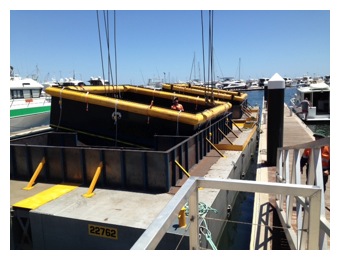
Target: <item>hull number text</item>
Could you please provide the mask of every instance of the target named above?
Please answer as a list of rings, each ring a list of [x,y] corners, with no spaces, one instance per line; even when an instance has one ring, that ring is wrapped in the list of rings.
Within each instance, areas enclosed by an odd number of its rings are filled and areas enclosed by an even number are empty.
[[[107,238],[118,240],[118,230],[115,228],[109,228],[109,227],[94,225],[90,224],[89,223],[88,228],[89,235],[97,236]]]

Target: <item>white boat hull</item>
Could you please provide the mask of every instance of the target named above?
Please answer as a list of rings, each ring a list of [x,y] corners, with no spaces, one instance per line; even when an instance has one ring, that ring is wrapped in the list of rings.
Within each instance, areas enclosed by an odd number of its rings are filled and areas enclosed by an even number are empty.
[[[12,118],[11,117],[10,124],[10,133],[17,132],[30,129],[36,127],[49,125],[50,119],[50,112],[46,112],[44,113],[43,113],[28,115]]]
[[[41,97],[43,98],[32,99],[32,101],[28,102],[25,100],[11,100],[10,105],[10,133],[21,131],[32,128],[42,126],[49,125],[50,121],[51,100],[50,97]]]

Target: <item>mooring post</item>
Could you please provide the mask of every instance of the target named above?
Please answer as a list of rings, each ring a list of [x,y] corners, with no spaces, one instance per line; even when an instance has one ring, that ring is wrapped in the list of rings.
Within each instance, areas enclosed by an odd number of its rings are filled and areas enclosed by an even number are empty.
[[[271,78],[268,83],[268,99],[267,104],[268,110],[267,133],[267,164],[270,166],[276,166],[277,149],[283,145],[283,127],[284,103],[284,99],[285,81],[280,75],[276,73]]]

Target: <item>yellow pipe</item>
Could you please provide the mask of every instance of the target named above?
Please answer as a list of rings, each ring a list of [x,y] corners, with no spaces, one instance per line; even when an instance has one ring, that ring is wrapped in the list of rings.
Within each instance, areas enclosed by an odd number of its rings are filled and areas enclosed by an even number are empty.
[[[227,138],[226,139],[229,143],[233,145],[233,143],[222,130],[218,128],[218,131],[225,137],[223,138]]]
[[[241,110],[249,117],[251,117],[251,113],[249,111],[242,107]]]
[[[92,180],[91,184],[86,194],[82,195],[87,198],[94,196],[92,195],[94,195],[93,191],[94,189],[101,172],[103,165],[103,164],[101,161],[98,167]]]
[[[178,163],[179,162],[175,160],[175,162],[187,176],[189,178],[190,178],[190,174]],[[204,189],[201,187],[197,188],[200,189]]]
[[[108,94],[115,93],[126,92],[127,91],[127,87],[123,86],[68,86],[64,88],[67,89],[78,91],[81,92],[88,92],[94,94],[103,94],[107,93]]]
[[[212,92],[214,96],[214,98],[217,98],[225,100],[233,100],[241,102],[247,99],[248,95],[247,93],[239,93],[237,92],[218,89],[213,89],[209,87],[208,88],[199,86],[193,86],[189,87],[188,84],[183,83],[185,84],[172,84],[174,85],[167,84],[163,84],[163,88],[169,90],[178,91],[184,93],[189,93],[197,95],[204,96],[208,92]]]
[[[233,125],[235,125],[238,129],[239,130],[242,132],[243,132],[241,128],[232,120],[231,120]]]
[[[183,228],[186,227],[186,213],[185,215],[186,208],[184,207],[183,206],[179,213],[178,217],[179,223],[179,227]]]
[[[22,188],[25,190],[29,190],[33,188],[33,184],[34,184],[36,179],[40,173],[43,168],[44,165],[46,161],[45,162],[45,157],[43,157],[41,161],[35,171],[32,177],[26,187]]]
[[[178,97],[181,102],[195,103],[196,104],[206,106],[206,100],[202,97],[195,97],[178,93],[174,93],[163,91],[158,91],[139,87],[126,85],[127,86],[82,86],[84,87],[76,86],[69,86],[63,89],[70,90],[81,93],[98,94],[115,94],[123,92],[135,93],[147,96],[164,98],[165,99],[169,99],[172,103],[172,101],[175,96]],[[49,93],[49,91],[53,92],[56,91],[60,93],[60,87],[48,87],[46,92]],[[215,101],[215,105],[219,105],[224,103],[227,101]],[[109,97],[112,98],[114,97]]]
[[[187,176],[189,179],[190,175],[178,162],[178,161],[175,160],[175,162]]]
[[[150,105],[127,101],[110,97],[103,96],[91,94],[87,92],[76,91],[68,89],[62,89],[55,87],[46,88],[46,93],[52,96],[69,99],[74,101],[83,102],[87,104],[93,104],[106,107],[115,108],[122,110],[153,117],[182,123],[190,125],[197,126],[210,120],[221,114],[225,113],[232,107],[231,103],[227,102],[218,102],[216,106],[205,110],[199,113],[193,114],[186,112],[180,112],[170,109],[154,106],[150,110]],[[190,97],[191,101],[195,103],[197,98]],[[189,97],[185,98],[189,99]]]
[[[218,149],[207,137],[206,139],[213,148],[214,149],[219,153],[221,157],[225,158],[225,157]]]
[[[238,135],[236,134],[235,133],[228,125],[229,124],[226,124],[227,128],[234,134],[234,136],[238,138]]]
[[[207,89],[203,87],[197,86],[193,86],[189,88],[187,84],[174,84],[171,88],[171,84],[163,84],[163,88],[166,90],[170,90],[177,91],[177,93],[172,93],[164,91],[158,91],[150,89],[129,85],[109,86],[71,86],[65,87],[68,89],[96,94],[130,92],[151,95],[155,97],[161,97],[168,96],[171,100],[175,95],[182,98],[195,99],[197,98],[195,97],[179,94],[182,93],[188,93],[196,95],[205,96]],[[213,94],[215,98],[226,100],[233,100],[241,102],[247,99],[248,95],[247,93],[241,93],[233,91],[224,90],[216,89],[212,89]],[[214,102],[220,102],[219,100]]]

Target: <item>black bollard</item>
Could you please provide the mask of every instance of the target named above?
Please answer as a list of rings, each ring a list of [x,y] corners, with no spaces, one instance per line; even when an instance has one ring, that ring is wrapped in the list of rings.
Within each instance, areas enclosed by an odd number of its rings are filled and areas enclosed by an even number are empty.
[[[271,78],[268,83],[268,95],[267,106],[268,110],[267,137],[267,166],[275,166],[277,157],[277,149],[283,145],[283,127],[284,105],[284,97],[285,81],[280,75],[276,73]]]
[[[264,100],[267,101],[268,99],[268,86],[264,86]]]
[[[264,109],[265,109],[269,108],[267,107],[268,95],[268,86],[264,86]]]

